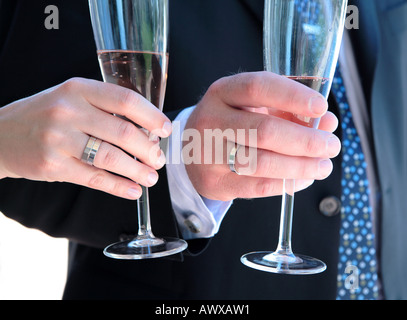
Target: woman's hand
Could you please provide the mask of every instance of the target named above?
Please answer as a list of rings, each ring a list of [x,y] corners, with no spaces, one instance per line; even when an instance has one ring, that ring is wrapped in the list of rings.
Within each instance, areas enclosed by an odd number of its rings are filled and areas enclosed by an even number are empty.
[[[157,170],[164,166],[165,158],[156,141],[152,141],[146,134],[135,125],[111,114],[121,115],[156,135],[160,137],[168,137],[171,133],[171,122],[164,114],[148,101],[134,91],[111,84],[80,78],[75,78],[28,98],[14,102],[0,109],[0,177],[25,178],[32,180],[70,182],[106,192],[127,199],[138,199],[141,194],[140,184],[149,187],[155,184],[158,179]],[[103,140],[92,165],[81,162],[81,158],[90,136]],[[135,160],[130,154],[141,160]]]

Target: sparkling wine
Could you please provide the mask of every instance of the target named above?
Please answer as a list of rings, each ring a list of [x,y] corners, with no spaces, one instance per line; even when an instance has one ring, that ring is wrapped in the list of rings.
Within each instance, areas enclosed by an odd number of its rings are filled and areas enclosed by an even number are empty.
[[[300,83],[320,93],[324,96],[327,97],[329,93],[331,83],[328,78],[315,77],[307,76],[288,76],[288,78]],[[319,119],[312,118],[306,117],[299,115],[293,114],[292,113],[290,117],[286,112],[284,118],[290,118],[289,120],[308,127],[313,128],[318,128],[319,123]]]
[[[163,105],[167,78],[168,58],[168,54],[143,51],[111,50],[98,51],[99,61],[103,77],[105,82],[113,83],[133,90],[142,95],[158,108],[162,111]]]
[[[327,97],[330,89],[330,82],[328,78],[315,77],[307,76],[289,76],[287,77],[306,86],[320,93],[324,96]]]

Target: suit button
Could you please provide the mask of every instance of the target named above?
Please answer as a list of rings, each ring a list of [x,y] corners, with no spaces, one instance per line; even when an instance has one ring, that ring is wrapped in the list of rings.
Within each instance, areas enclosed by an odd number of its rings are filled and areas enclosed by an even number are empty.
[[[319,208],[320,212],[325,216],[329,217],[333,217],[339,214],[341,209],[341,203],[339,199],[334,196],[330,196],[325,198],[320,202]]]
[[[192,233],[197,233],[201,232],[202,226],[202,224],[200,220],[197,216],[193,215],[190,215],[184,222],[184,223]]]

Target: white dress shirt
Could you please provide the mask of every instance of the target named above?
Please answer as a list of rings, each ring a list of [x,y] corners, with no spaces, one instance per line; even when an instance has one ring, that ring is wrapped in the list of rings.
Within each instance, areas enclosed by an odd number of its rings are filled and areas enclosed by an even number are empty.
[[[205,238],[213,237],[218,231],[222,221],[233,201],[224,202],[207,199],[199,195],[193,186],[187,174],[186,169],[181,157],[182,137],[186,123],[195,106],[183,110],[176,118],[173,122],[173,132],[167,143],[167,160],[166,169],[172,205],[179,227],[184,239]]]

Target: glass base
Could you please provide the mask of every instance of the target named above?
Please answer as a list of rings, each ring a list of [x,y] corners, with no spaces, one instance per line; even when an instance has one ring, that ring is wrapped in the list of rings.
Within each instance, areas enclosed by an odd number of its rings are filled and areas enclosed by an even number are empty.
[[[241,262],[247,266],[259,270],[274,273],[296,275],[308,275],[321,273],[326,270],[326,264],[318,259],[301,255],[287,254],[276,253],[276,252],[265,251],[263,252],[255,252],[246,254],[241,257]]]
[[[167,256],[182,252],[187,248],[187,244],[184,240],[173,238],[136,238],[131,240],[115,243],[110,245],[104,249],[103,253],[108,257],[116,259],[135,260],[155,258],[158,258]]]

